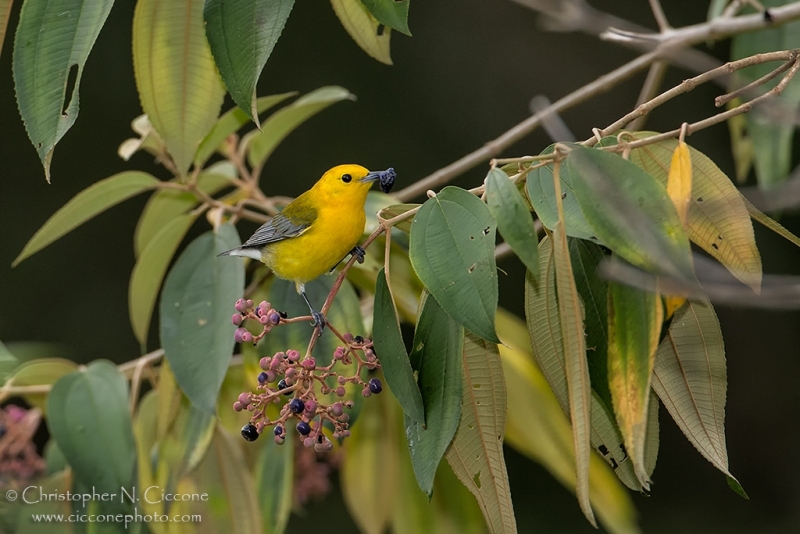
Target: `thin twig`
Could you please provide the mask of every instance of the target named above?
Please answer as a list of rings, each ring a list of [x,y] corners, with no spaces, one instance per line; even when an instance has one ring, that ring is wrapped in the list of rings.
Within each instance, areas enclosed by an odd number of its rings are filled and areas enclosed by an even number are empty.
[[[659,0],[649,0],[652,11],[661,32],[665,32],[671,29]]]
[[[667,69],[668,65],[667,61],[657,61],[652,63],[640,92],[636,105],[637,107],[652,99],[657,95]],[[641,130],[646,119],[646,115],[642,115],[630,123],[628,128],[632,130]]]
[[[789,69],[794,61],[790,59],[769,73],[743,87],[724,95],[715,98],[715,106],[720,107],[743,94],[747,93],[751,90],[768,82]]]

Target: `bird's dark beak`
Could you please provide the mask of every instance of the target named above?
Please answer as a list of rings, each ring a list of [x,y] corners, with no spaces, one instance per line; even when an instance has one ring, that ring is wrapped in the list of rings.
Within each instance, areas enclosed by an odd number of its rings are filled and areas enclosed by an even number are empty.
[[[384,171],[373,171],[368,173],[365,177],[361,179],[361,182],[379,182],[382,191],[388,193],[391,189],[394,183],[397,174],[393,168],[389,168]]]

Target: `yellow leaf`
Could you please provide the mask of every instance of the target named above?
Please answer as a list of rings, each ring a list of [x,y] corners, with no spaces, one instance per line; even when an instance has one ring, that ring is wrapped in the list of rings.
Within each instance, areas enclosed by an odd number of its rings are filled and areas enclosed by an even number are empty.
[[[687,229],[688,216],[689,208],[691,203],[692,181],[692,165],[689,149],[685,142],[680,141],[673,154],[670,166],[667,183],[667,191],[670,198],[675,206],[682,224]]]
[[[391,65],[392,61],[390,55],[390,29],[378,22],[360,0],[331,0],[334,11],[345,29],[359,46],[369,55],[380,62]]]

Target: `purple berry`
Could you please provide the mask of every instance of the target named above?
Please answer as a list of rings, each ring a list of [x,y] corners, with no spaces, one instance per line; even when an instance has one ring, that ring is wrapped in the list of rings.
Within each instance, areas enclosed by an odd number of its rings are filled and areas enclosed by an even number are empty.
[[[370,397],[372,394],[369,387],[365,387],[362,391],[362,395],[366,398],[366,397]]]
[[[241,428],[241,433],[244,439],[251,442],[256,440],[260,436],[255,425],[249,423]]]
[[[249,393],[245,392],[241,392],[237,400],[242,406],[246,406],[250,404],[250,397]]]
[[[335,417],[339,417],[343,414],[343,410],[342,403],[340,402],[335,402],[331,407],[331,412]]]
[[[297,374],[297,370],[293,367],[286,370],[285,376],[287,380],[295,378]]]
[[[267,371],[266,374],[266,381],[267,383],[271,383],[275,381],[276,377],[276,374],[272,371]]]
[[[289,350],[285,353],[290,361],[295,362],[299,361],[300,357],[300,355],[299,351],[295,350]]]
[[[337,347],[334,352],[333,355],[334,360],[340,360],[344,357],[345,351],[344,347]]]
[[[305,358],[301,363],[302,367],[307,370],[311,370],[315,369],[316,365],[315,359],[312,357],[308,357],[310,358]]]
[[[254,304],[253,300],[249,299],[247,299],[246,302],[247,308],[249,309],[253,308]]]
[[[355,343],[362,344],[364,343],[364,339],[363,336],[359,335],[357,335],[356,337],[355,335],[354,341]]]
[[[241,298],[239,299],[238,299],[235,305],[235,309],[239,312],[245,312],[247,309],[247,302],[245,299]]]
[[[263,316],[259,318],[259,320],[260,324],[265,325],[267,325],[269,321],[267,317],[265,316]]]
[[[311,432],[311,428],[309,424],[306,422],[300,421],[302,422],[298,423],[296,427],[298,432],[302,435],[306,436],[307,435]]]
[[[235,342],[240,343],[244,342],[243,341],[243,337],[245,333],[250,333],[244,328],[241,327],[236,329],[234,336]]]
[[[246,331],[242,333],[241,338],[243,343],[251,343],[253,340],[253,336],[249,331],[245,330]]]
[[[265,371],[270,369],[271,359],[270,357],[262,357],[259,361],[259,366],[262,370],[266,370]]]
[[[231,320],[233,325],[240,326],[243,321],[243,316],[239,313],[234,313],[232,316]]]
[[[344,413],[338,418],[340,422],[345,423],[349,421],[349,414],[345,413]]]
[[[280,436],[283,432],[283,427],[280,425],[276,425],[273,431],[276,436]]]
[[[272,325],[278,325],[280,321],[281,317],[278,312],[273,312],[275,313],[270,313],[268,316],[269,320]]]
[[[239,412],[241,412],[242,411],[244,407],[239,401],[235,401],[233,404],[233,407],[234,411]]]
[[[317,403],[316,401],[312,399],[313,400],[308,400],[305,405],[305,411],[311,414],[315,413],[317,408]]]
[[[279,445],[283,445],[285,442],[285,438],[282,436],[275,436],[274,439],[275,443]]]
[[[345,386],[338,386],[340,387],[336,388],[335,393],[337,396],[342,397],[345,395],[346,391],[344,387]]]
[[[265,301],[261,301],[263,302],[260,302],[256,310],[257,315],[260,317],[265,316],[267,312],[270,308],[270,303]]]
[[[281,379],[278,383],[278,391],[283,390],[289,387],[289,386],[284,379]],[[291,392],[285,392],[284,395],[288,395],[287,396],[291,395]]]
[[[295,414],[299,414],[302,413],[305,407],[305,403],[301,399],[295,398],[290,401],[289,406],[290,410]]]
[[[352,334],[353,333],[346,332],[348,333],[344,333],[343,336],[344,340],[348,343],[350,343],[353,341],[354,337]]]
[[[349,437],[351,434],[349,430],[343,430],[341,433],[341,437],[344,438]]]
[[[373,378],[371,380],[370,378],[368,385],[369,389],[373,394],[377,394],[381,393],[382,389],[382,384],[379,378]]]
[[[266,372],[262,372],[258,375],[257,380],[259,384],[263,384],[267,382],[268,380],[267,381],[268,376]]]
[[[339,376],[338,379],[337,378],[339,384],[342,385],[346,384],[347,380],[346,377],[342,376]]]
[[[314,438],[310,437],[306,437],[303,441],[303,443],[304,447],[309,448],[313,447],[315,443],[315,442]]]

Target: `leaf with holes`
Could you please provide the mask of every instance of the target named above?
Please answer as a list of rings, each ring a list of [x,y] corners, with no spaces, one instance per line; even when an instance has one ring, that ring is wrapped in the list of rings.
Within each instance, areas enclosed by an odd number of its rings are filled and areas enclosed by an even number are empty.
[[[212,414],[216,406],[216,398],[229,364],[234,344],[233,336],[235,328],[230,322],[230,309],[244,291],[244,268],[241,260],[217,256],[222,252],[241,245],[234,226],[227,224],[220,227],[218,232],[208,232],[195,239],[182,253],[166,278],[160,304],[160,338],[176,381],[195,407]]]
[[[723,340],[718,320],[711,304],[706,302],[689,302],[675,314],[667,335],[658,347],[653,372],[653,388],[675,421],[689,440],[705,458],[728,477],[733,478],[729,471],[724,426],[727,383],[725,354]]]
[[[180,0],[163,3],[158,0],[141,0],[136,3],[133,24],[133,53],[134,73],[142,107],[156,131],[163,140],[172,159],[177,173],[182,176],[187,172],[201,143],[217,120],[225,92],[211,54],[204,30],[203,13],[203,1]]]
[[[37,151],[44,167],[46,179],[50,182],[50,167],[55,146],[72,126],[78,117],[80,83],[86,61],[113,4],[113,0],[63,0],[58,2],[38,1],[23,2],[14,42],[13,59],[13,73],[18,106],[29,137]],[[4,30],[5,23],[0,22]]]
[[[94,184],[79,193],[49,218],[28,242],[13,263],[12,267],[17,265],[23,260],[55,241],[73,229],[109,208],[123,201],[144,191],[155,188],[159,182],[156,178],[146,173],[134,171],[128,171],[109,177]]]
[[[387,384],[400,403],[406,415],[418,423],[425,424],[423,401],[406,351],[391,294],[385,278],[384,270],[382,268],[378,275],[375,288],[373,330],[373,337],[376,353],[380,355],[381,364]]]
[[[475,334],[489,341],[498,342],[494,327],[494,319],[498,298],[498,285],[494,254],[496,224],[485,204],[469,192],[449,185],[423,205],[412,223],[409,254],[412,266],[422,282],[443,308],[453,319]]]
[[[426,298],[415,332],[413,349],[410,359],[419,377],[419,384],[425,409],[425,427],[406,416],[405,420],[406,434],[414,471],[419,486],[429,497],[432,493],[436,470],[456,431],[461,411],[462,391],[462,355],[464,335],[464,329],[446,314],[434,298]]]
[[[294,0],[206,0],[204,7],[204,15],[206,34],[214,58],[223,80],[234,101],[249,118],[259,125],[256,94],[256,83],[282,32],[294,4]]]
[[[390,38],[391,30],[378,21],[361,0],[330,0],[333,8],[342,25],[351,37],[368,55],[381,62],[390,65],[392,64],[390,53]]]
[[[446,454],[446,458],[457,476],[476,498],[491,533],[512,533],[517,532],[503,452],[503,438],[505,430],[506,408],[506,389],[501,361],[496,345],[466,333],[462,357],[463,385],[461,418],[455,435]]]
[[[687,234],[690,240],[707,252],[721,263],[737,278],[758,292],[762,276],[762,265],[746,203],[736,187],[714,162],[701,152],[689,146],[692,169],[692,197],[694,201],[689,205]],[[640,167],[666,187],[671,158],[678,144],[677,140],[667,140],[631,150],[630,161]],[[642,139],[653,136],[656,132],[634,132],[629,134],[631,140]],[[602,146],[616,145],[616,137],[603,138]]]

